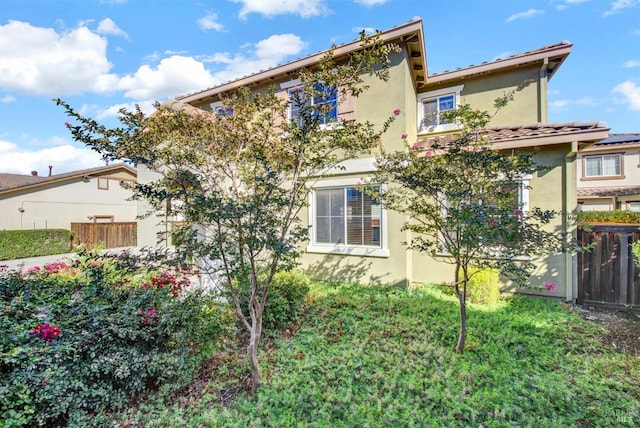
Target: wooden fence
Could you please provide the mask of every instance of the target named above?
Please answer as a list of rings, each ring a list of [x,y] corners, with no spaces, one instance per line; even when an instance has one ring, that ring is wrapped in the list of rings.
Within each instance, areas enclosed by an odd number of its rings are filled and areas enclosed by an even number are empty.
[[[640,239],[640,225],[593,225],[590,231],[578,230],[578,238],[583,246],[593,243],[597,244],[594,249],[578,255],[578,303],[609,306],[640,306],[640,269],[636,266],[631,249],[631,244]]]
[[[87,248],[91,249],[99,245],[105,248],[128,247],[137,245],[137,222],[113,222],[111,223],[71,223],[71,229],[73,236],[73,245],[84,244]]]

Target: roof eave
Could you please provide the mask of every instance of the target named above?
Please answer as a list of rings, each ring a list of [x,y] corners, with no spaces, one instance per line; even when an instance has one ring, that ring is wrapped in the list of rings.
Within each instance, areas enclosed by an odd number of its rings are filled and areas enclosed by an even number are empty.
[[[427,85],[433,85],[440,84],[444,82],[463,79],[478,75],[492,73],[511,68],[516,68],[529,63],[543,62],[547,57],[554,60],[549,79],[554,75],[557,70],[567,58],[571,51],[573,44],[569,43],[563,43],[535,52],[528,54],[517,55],[513,57],[473,66],[433,75],[427,77]]]
[[[550,145],[563,144],[574,142],[595,142],[607,138],[608,134],[609,128],[597,128],[593,129],[555,134],[550,136],[545,135],[526,137],[509,140],[496,141],[491,143],[492,148],[500,150],[520,148],[546,146]]]
[[[208,98],[215,99],[218,95],[236,90],[240,88],[254,85],[268,81],[273,81],[291,75],[293,79],[301,70],[318,64],[331,49],[327,49],[294,61],[249,75],[223,84],[194,93],[176,97],[176,100],[191,104],[191,103],[204,100]],[[419,83],[423,84],[426,80],[427,70],[422,20],[417,18],[403,24],[379,33],[382,41],[387,42],[398,42],[407,44],[411,61],[412,72],[414,79],[414,87],[418,87]],[[357,50],[361,45],[361,40],[356,40],[334,48],[333,55],[337,59]],[[413,51],[415,56],[411,58]]]

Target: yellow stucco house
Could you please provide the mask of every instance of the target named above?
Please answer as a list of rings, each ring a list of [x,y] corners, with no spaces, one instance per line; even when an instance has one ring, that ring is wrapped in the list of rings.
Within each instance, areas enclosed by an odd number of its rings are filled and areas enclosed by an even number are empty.
[[[399,44],[401,51],[393,54],[389,82],[371,80],[369,89],[358,98],[347,98],[338,102],[336,116],[341,119],[382,123],[395,108],[401,112],[382,139],[386,149],[402,150],[415,142],[456,131],[456,124],[439,123],[439,113],[465,103],[482,110],[492,111],[495,99],[527,80],[533,81],[510,104],[493,118],[489,135],[495,148],[503,150],[536,150],[538,162],[551,166],[551,170],[529,178],[530,189],[523,188],[519,197],[524,207],[573,211],[576,207],[576,154],[580,148],[607,137],[608,129],[603,123],[548,123],[547,84],[571,52],[572,45],[566,41],[490,62],[435,74],[428,74],[422,19],[416,18],[406,23],[382,32],[382,40]],[[302,267],[315,279],[406,285],[413,283],[443,283],[452,281],[454,268],[437,257],[409,251],[403,244],[411,239],[401,228],[406,219],[402,214],[386,210],[374,201],[355,197],[357,182],[375,169],[375,158],[365,157],[344,163],[345,169],[318,182],[310,197],[308,210],[302,218],[310,228],[310,240],[303,245]],[[325,52],[316,54],[208,89],[176,98],[174,103],[209,111],[216,111],[218,97],[242,87],[259,88],[274,85],[284,99],[298,83],[296,77],[298,70],[317,64]],[[573,300],[577,294],[575,256],[560,254],[545,256],[531,281],[537,285],[550,280],[558,283],[554,296]],[[157,219],[149,218],[138,224],[138,245],[157,245]],[[350,209],[357,199],[368,213],[368,221],[355,222]],[[359,48],[360,42],[355,41],[337,47],[334,52],[335,59]],[[141,166],[137,177],[144,182],[152,178]],[[328,203],[336,204],[335,214],[326,215],[325,208]],[[572,226],[559,222],[551,227],[568,229]],[[406,141],[399,137],[407,133]],[[141,204],[140,212],[147,208]]]

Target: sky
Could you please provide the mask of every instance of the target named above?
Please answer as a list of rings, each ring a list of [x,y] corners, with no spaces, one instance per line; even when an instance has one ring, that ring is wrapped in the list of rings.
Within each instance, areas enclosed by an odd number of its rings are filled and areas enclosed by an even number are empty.
[[[640,133],[640,0],[218,0],[0,0],[0,172],[47,175],[50,164],[55,174],[104,165],[98,154],[72,139],[64,124],[68,120],[63,109],[51,100],[61,98],[79,112],[111,126],[116,124],[118,109],[139,107],[151,114],[155,102],[203,89],[357,39],[359,31],[385,30],[404,23],[417,16],[423,19],[428,71],[432,74],[502,58],[567,40],[573,43],[572,52],[549,83],[549,122],[605,121],[614,133]]]

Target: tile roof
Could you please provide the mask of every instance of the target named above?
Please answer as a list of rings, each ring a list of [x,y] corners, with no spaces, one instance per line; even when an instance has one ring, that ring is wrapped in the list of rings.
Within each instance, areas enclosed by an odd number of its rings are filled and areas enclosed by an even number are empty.
[[[547,78],[550,80],[566,59],[570,53],[573,45],[567,41],[561,42],[496,60],[453,70],[428,75],[427,80],[427,86],[442,85],[468,78],[472,76],[484,75],[490,73],[498,72],[507,69],[512,69],[525,66],[543,64],[546,66],[545,70]]]
[[[604,186],[600,187],[583,187],[577,189],[577,193],[578,197],[606,197],[619,196],[636,195],[640,195],[640,186]]]
[[[635,147],[640,146],[640,134],[610,134],[609,137],[592,145],[585,150],[590,152],[595,151],[601,151],[614,149],[623,148]]]
[[[605,122],[568,122],[566,123],[537,123],[533,124],[495,127],[490,127],[480,131],[486,140],[491,142],[496,148],[501,149],[520,147],[528,147],[540,145],[563,143],[575,140],[580,133],[579,141],[590,141],[589,139],[600,139],[605,138],[609,129]],[[418,147],[429,148],[436,140],[442,145],[458,137],[454,134],[447,135],[422,138],[418,140]]]
[[[117,170],[123,168],[134,174],[137,174],[135,169],[124,163],[119,163],[115,164],[85,169],[47,176],[22,175],[14,174],[0,173],[0,192],[8,191],[30,186],[43,184],[60,181],[69,178],[87,176]]]

